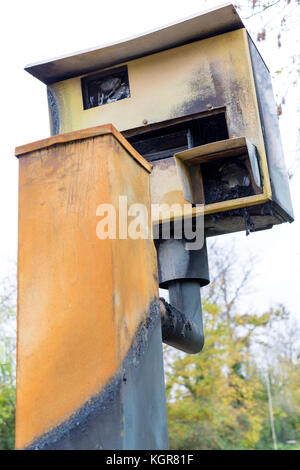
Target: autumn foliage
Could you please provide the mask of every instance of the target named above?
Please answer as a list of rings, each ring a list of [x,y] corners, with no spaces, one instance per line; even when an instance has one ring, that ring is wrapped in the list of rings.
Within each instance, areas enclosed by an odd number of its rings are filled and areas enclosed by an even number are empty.
[[[296,334],[300,331],[294,326],[294,339],[287,333],[285,338],[290,338],[289,348],[279,336],[288,330],[290,323],[289,315],[282,306],[262,314],[246,313],[242,306],[243,292],[251,275],[252,266],[243,269],[243,275],[239,275],[239,262],[232,252],[225,254],[214,247],[215,256],[212,252],[209,260],[215,265],[213,282],[206,293],[210,296],[203,301],[203,309],[205,332],[205,344],[203,352],[196,355],[188,355],[168,349],[165,351],[166,361],[166,385],[170,443],[172,449],[241,449],[272,448],[272,442],[266,382],[266,372],[271,378],[271,384],[274,406],[274,417],[279,446],[285,447],[288,440],[300,440],[300,404],[299,381],[300,364],[295,353],[299,345]],[[285,356],[288,349],[292,351],[289,357]]]

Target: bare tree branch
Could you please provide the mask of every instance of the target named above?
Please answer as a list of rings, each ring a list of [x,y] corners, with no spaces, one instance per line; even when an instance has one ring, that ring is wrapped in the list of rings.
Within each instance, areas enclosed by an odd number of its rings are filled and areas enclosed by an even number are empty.
[[[251,18],[256,15],[263,13],[263,12],[279,3],[280,3],[281,0],[278,0],[273,3],[268,5],[267,5],[261,10],[257,12],[255,12],[251,15],[243,19],[245,19],[246,20]]]

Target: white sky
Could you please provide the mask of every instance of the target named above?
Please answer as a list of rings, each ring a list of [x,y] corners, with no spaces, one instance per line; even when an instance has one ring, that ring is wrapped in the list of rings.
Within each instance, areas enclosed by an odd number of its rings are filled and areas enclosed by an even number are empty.
[[[6,275],[16,257],[17,245],[17,226],[18,162],[14,155],[14,147],[49,136],[48,112],[45,86],[22,69],[27,64],[111,42],[141,33],[189,16],[225,2],[210,0],[154,0],[150,2],[133,0],[108,2],[91,0],[54,0],[47,2],[36,0],[11,0],[1,4],[1,23],[0,35],[2,51],[1,56],[0,94],[1,112],[0,201],[0,277]],[[234,240],[243,258],[249,253],[257,255],[257,278],[252,282],[253,294],[248,298],[249,306],[260,311],[281,301],[295,314],[299,314],[298,302],[300,294],[300,246],[300,168],[291,183],[296,222],[278,227],[246,237],[244,233],[223,237],[223,242],[230,247]],[[285,87],[289,79],[283,71],[281,80],[275,71],[289,63],[289,54],[299,49],[299,33],[296,39],[297,22],[292,23],[293,31],[282,36],[283,47],[279,50],[267,42],[259,44],[264,58],[276,80],[275,88]],[[290,167],[296,155],[297,142],[297,123],[299,129],[299,93],[289,90],[283,116],[280,120],[286,159]],[[276,36],[277,19],[284,4],[284,0],[267,16],[274,24],[274,33]],[[267,18],[258,16],[246,21],[246,25],[253,31]],[[294,10],[291,15],[299,20],[299,6],[297,15]]]

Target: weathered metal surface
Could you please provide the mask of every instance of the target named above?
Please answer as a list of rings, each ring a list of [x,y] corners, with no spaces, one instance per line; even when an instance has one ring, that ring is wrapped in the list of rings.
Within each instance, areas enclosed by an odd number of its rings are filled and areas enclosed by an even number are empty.
[[[245,137],[258,149],[263,186],[262,193],[219,203],[215,212],[233,210],[263,204],[271,200],[271,190],[267,163],[249,51],[247,35],[245,29],[236,31],[192,43],[133,61],[127,63],[132,97],[128,99],[83,111],[80,78],[76,78],[52,85],[51,89],[59,106],[61,127],[60,131],[83,128],[96,122],[113,122],[121,130],[140,129],[146,121],[145,131],[157,124],[166,122],[168,127],[174,122],[178,123],[178,119],[186,120],[190,116],[209,116],[209,109],[212,117],[218,112],[225,113],[229,139]],[[151,178],[151,195],[153,203],[186,204],[175,159],[171,157],[151,160],[154,166]],[[204,214],[212,213],[209,206],[204,206]],[[272,224],[283,221],[274,215]],[[159,89],[159,100],[156,98]],[[263,226],[263,221],[258,225]]]
[[[222,212],[228,217],[231,211],[263,205],[273,201],[274,210],[270,221],[262,214],[257,226],[261,228],[293,219],[287,177],[283,162],[278,125],[275,116],[270,78],[267,70],[241,23],[233,22],[229,28],[222,31],[228,13],[232,20],[238,18],[232,6],[227,6],[162,30],[154,35],[140,37],[134,41],[135,52],[129,57],[123,52],[134,43],[122,43],[109,48],[52,62],[43,65],[45,73],[49,64],[49,89],[52,99],[51,103],[56,103],[55,112],[50,113],[53,121],[51,126],[57,133],[81,129],[100,123],[111,122],[135,143],[138,150],[155,164],[151,179],[152,202],[156,204],[179,204],[183,207],[185,200],[176,162],[171,154],[192,146],[204,145],[213,141],[246,137],[259,154],[262,191],[254,190],[255,195],[243,188],[232,198],[215,202],[213,209],[209,203],[204,206],[205,215]],[[103,58],[109,50],[114,52],[111,59],[116,67],[127,66],[131,98],[84,110],[81,80],[90,80],[89,69],[85,68],[85,60],[92,60],[93,53]],[[162,130],[165,125],[165,139],[174,140],[174,145],[165,149],[157,139],[149,153],[142,141],[144,134],[158,128]],[[189,118],[195,123],[195,115],[199,121],[203,116],[203,125],[199,122],[197,132],[193,132],[192,143],[188,132],[183,138],[171,130]],[[51,71],[63,64],[71,72],[71,62],[79,59],[76,68],[78,76],[66,79],[67,75],[50,80]],[[224,128],[216,126],[213,137],[206,134],[204,121],[212,117],[216,122],[224,117]],[[113,64],[109,60],[98,63],[99,73],[112,73],[119,68],[106,69]],[[231,231],[235,231],[239,225],[232,218]],[[153,46],[161,33],[160,49]],[[221,218],[215,232],[220,233]],[[162,149],[153,153],[156,144]],[[147,50],[148,39],[153,47]],[[226,221],[224,225],[224,234],[228,230]],[[194,216],[198,213],[196,208],[191,211]],[[168,42],[172,35],[175,42]],[[201,143],[196,141],[202,135]],[[38,73],[39,66],[33,69]],[[164,221],[161,217],[156,222]],[[208,27],[210,34],[206,35]],[[219,28],[215,30],[213,24]]]
[[[188,353],[197,353],[202,350],[204,342],[204,334],[203,330],[200,286],[206,286],[209,282],[209,274],[207,250],[205,240],[202,248],[197,250],[186,250],[186,242],[184,239],[178,240],[172,238],[168,240],[161,239],[156,241],[158,263],[159,281],[160,287],[168,289],[169,293],[170,305],[161,298],[162,320],[162,336],[165,343],[184,351]]]
[[[97,205],[109,202],[117,208],[119,195],[127,195],[129,204],[136,202],[150,206],[149,163],[141,159],[111,125],[53,138],[18,148],[20,170],[19,189],[18,320],[16,448],[24,448],[69,420],[77,412],[88,407],[90,400],[100,397],[128,363],[126,358],[133,357],[129,351],[137,352],[139,347],[138,328],[147,321],[153,304],[158,303],[157,269],[155,248],[152,239],[99,240],[95,234],[99,219],[96,215]],[[123,429],[118,420],[124,419],[124,429],[139,433],[142,445],[154,445],[155,423],[148,419],[142,403],[133,411],[129,397],[135,387],[144,390],[138,374],[129,366],[128,393],[123,386],[121,397],[123,418],[118,414],[114,415],[115,429]],[[156,378],[144,382],[149,395],[153,395],[151,406],[154,415],[161,414],[161,421],[165,419],[164,395],[160,396],[163,385],[161,348],[157,347],[161,340],[160,323],[147,338],[145,333],[143,361],[151,361],[158,366],[159,373]],[[99,435],[99,446],[106,438],[100,439],[101,413],[98,422],[93,424],[89,434],[83,426],[75,440],[82,438],[82,446],[89,446],[85,439],[91,436],[90,446],[94,446]],[[142,419],[145,433],[140,432]],[[147,433],[152,437],[144,444]],[[139,446],[138,435],[133,445]],[[126,440],[121,444],[127,447]]]
[[[260,172],[259,165],[259,156],[255,146],[250,143],[246,138],[234,138],[199,146],[174,154],[178,172],[180,176],[185,199],[190,202],[196,204],[205,204],[205,213],[216,213],[222,210],[222,205],[218,204],[217,210],[215,204],[223,201],[226,210],[228,206],[225,201],[240,198],[238,199],[262,193]]]
[[[47,95],[49,114],[50,122],[51,130],[50,128],[51,135],[55,135],[59,133],[60,124],[59,117],[59,110],[56,101],[55,97],[51,90],[48,87],[47,91]]]
[[[255,205],[251,207],[237,209],[225,212],[205,216],[205,235],[206,237],[219,235],[241,231],[245,231],[248,232],[249,228],[253,231],[258,231],[272,228],[274,224],[278,224],[285,221],[275,210],[272,206],[271,202],[261,205]],[[249,227],[249,217],[251,219],[251,223]]]
[[[200,163],[209,159],[217,157],[221,157],[220,158],[232,155],[239,155],[248,151],[248,147],[250,143],[245,137],[238,137],[225,140],[218,141],[199,146],[194,147],[180,153],[174,155],[175,157],[185,162],[194,163]]]
[[[200,285],[205,287],[209,282],[209,273],[207,251],[205,241],[203,248],[199,250],[186,250],[186,244],[187,240],[183,239],[178,240],[170,238],[172,239],[166,240],[160,239],[156,240],[157,257],[158,261],[159,284],[161,288],[168,288],[168,284],[173,281],[181,279],[197,279]]]
[[[27,66],[25,70],[45,83],[49,84],[69,78],[108,67],[160,51],[174,47],[207,37],[242,28],[243,24],[237,12],[232,4],[227,4],[204,12],[200,15],[193,16],[177,23],[163,27],[137,37],[100,47],[80,52]]]
[[[114,127],[111,123],[105,125],[97,126],[86,129],[83,129],[75,132],[71,132],[60,135],[53,136],[42,140],[16,147],[15,154],[18,157],[23,156],[34,151],[43,150],[47,148],[53,147],[59,144],[64,144],[72,142],[76,142],[84,139],[107,135],[112,135],[125,150],[127,150],[131,157],[137,161],[140,165],[150,173],[151,173],[152,167],[151,163],[147,162],[130,144]]]
[[[240,30],[192,43],[135,60],[127,63],[131,94],[131,98],[90,109],[84,110],[81,86],[81,77],[70,79],[49,86],[52,91],[58,104],[60,119],[60,133],[86,128],[95,125],[95,123],[104,124],[111,121],[121,132],[144,126],[146,131],[148,125],[200,113],[206,114],[210,110],[213,116],[214,108],[225,108],[229,137],[240,137],[245,136],[256,146],[261,154],[263,141],[261,133],[254,84],[251,80],[251,65],[248,59],[248,47],[246,31]]]
[[[164,393],[163,370],[161,328],[159,305],[155,301],[150,308],[150,312],[145,322],[140,326],[128,353],[120,369],[110,383],[105,387],[98,396],[94,397],[86,403],[73,415],[67,420],[31,444],[29,449],[42,450],[52,449],[62,450],[141,449],[168,449],[168,437]]]
[[[204,343],[204,335],[202,317],[202,311],[200,291],[200,286],[198,281],[194,280],[184,280],[180,281],[173,281],[168,285],[170,300],[170,305],[163,299],[161,299],[162,323],[162,338],[165,343],[183,351],[192,354],[198,353],[202,350]]]
[[[290,221],[293,221],[293,211],[289,187],[288,176],[280,136],[280,132],[276,106],[272,86],[270,74],[267,68],[250,36],[248,36],[249,47],[251,55],[252,65],[255,82],[260,115],[269,169],[272,192],[272,199],[277,208],[280,212],[284,212],[284,216]]]

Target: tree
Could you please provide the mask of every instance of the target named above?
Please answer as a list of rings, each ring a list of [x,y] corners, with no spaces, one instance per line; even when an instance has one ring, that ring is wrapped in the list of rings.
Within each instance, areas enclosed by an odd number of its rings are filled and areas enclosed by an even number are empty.
[[[274,408],[275,426],[276,435],[282,443],[289,441],[298,439],[300,432],[300,395],[299,391],[300,381],[300,328],[295,318],[290,318],[281,324],[279,328],[271,330],[263,340],[262,344],[266,366],[265,369],[270,378]],[[263,446],[266,439],[262,438],[259,444]],[[264,427],[268,428],[266,422]],[[263,434],[267,434],[266,430]]]
[[[252,273],[250,262],[240,275],[239,257],[233,255],[233,250],[228,251],[214,243],[209,251],[212,269],[212,283],[204,291],[203,311],[206,340],[204,350],[198,355],[190,355],[168,350],[168,364],[166,370],[167,384],[166,388],[169,423],[170,446],[175,449],[238,449],[271,448],[272,442],[268,404],[268,395],[261,361],[256,361],[257,354],[261,358],[262,343],[277,326],[287,322],[288,314],[282,306],[259,315],[246,313],[241,307],[241,300]],[[274,405],[275,417],[283,417],[284,411],[276,400]],[[280,384],[272,375],[272,393],[276,395],[276,391]],[[296,413],[299,420],[300,408]]]
[[[15,283],[8,280],[4,280],[0,289],[0,345],[1,349],[0,354],[0,450],[5,450],[14,448],[15,407],[15,332],[16,328],[15,323],[16,314],[15,295]]]

